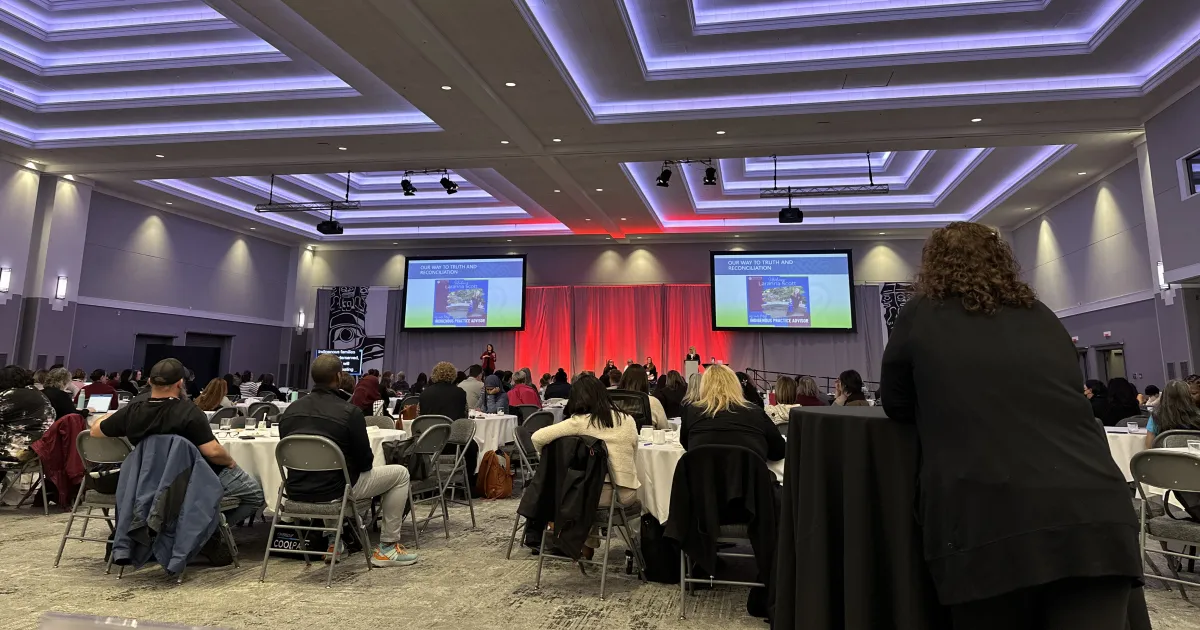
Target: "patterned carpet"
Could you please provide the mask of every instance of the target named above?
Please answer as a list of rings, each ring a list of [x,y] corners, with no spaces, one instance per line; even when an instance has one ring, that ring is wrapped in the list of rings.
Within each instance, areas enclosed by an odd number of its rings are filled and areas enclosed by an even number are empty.
[[[153,564],[118,581],[115,574],[105,576],[100,544],[69,541],[61,567],[51,568],[66,516],[52,512],[50,518],[26,509],[0,508],[0,554],[4,569],[0,587],[0,629],[33,628],[45,610],[228,628],[275,628],[291,630],[342,628],[408,628],[465,630],[499,628],[564,630],[766,628],[763,622],[744,614],[746,589],[720,588],[688,598],[689,617],[681,622],[678,617],[678,591],[670,585],[639,583],[626,577],[622,568],[610,573],[608,598],[600,601],[598,575],[586,577],[568,563],[547,561],[540,592],[534,588],[537,559],[518,547],[509,561],[504,558],[516,502],[509,500],[477,505],[478,528],[472,530],[466,508],[452,508],[449,541],[432,524],[420,550],[421,561],[413,567],[367,570],[360,555],[335,571],[333,589],[324,588],[324,564],[307,570],[299,560],[272,560],[265,584],[257,582],[267,525],[234,529],[240,547],[242,568],[214,568],[196,564],[179,587]],[[1200,610],[1158,586],[1147,593],[1155,628],[1162,630],[1200,629]],[[623,566],[623,554],[618,546],[614,555]]]

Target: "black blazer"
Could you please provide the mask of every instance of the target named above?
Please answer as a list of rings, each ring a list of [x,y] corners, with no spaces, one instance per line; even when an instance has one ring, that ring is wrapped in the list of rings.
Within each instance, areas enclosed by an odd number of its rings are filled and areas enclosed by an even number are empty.
[[[88,414],[88,410],[77,410],[70,394],[60,389],[51,387],[45,387],[42,391],[51,404],[55,412],[56,419],[74,413],[78,413],[82,415],[86,418]]]
[[[554,382],[547,386],[546,390],[543,397],[545,399],[559,398],[566,399],[570,397],[571,389],[571,385],[568,383],[560,383]]]
[[[442,415],[454,420],[467,417],[468,412],[466,398],[466,391],[452,384],[439,382],[430,384],[425,387],[420,397],[420,414],[425,415]]]
[[[697,354],[687,354],[685,357],[685,361],[695,361],[699,362],[701,357]]]
[[[1138,527],[1125,480],[1112,457],[1106,440],[1079,385],[1083,382],[1073,341],[1054,313],[1038,301],[1032,308],[1003,308],[993,316],[967,312],[958,300],[941,303],[916,297],[900,312],[884,353],[880,391],[886,413],[893,419],[916,423],[922,451],[919,515],[923,523],[924,551],[942,605],[953,605],[992,597],[1066,578],[1108,575],[1141,579],[1142,568],[1137,539]]]
[[[556,526],[551,534],[559,548],[575,559],[579,558],[599,505],[600,496],[603,489],[608,455],[604,441],[590,436],[575,435],[558,438],[543,447],[535,477],[523,492],[517,512],[532,522],[554,522]]]
[[[738,407],[720,412],[711,417],[704,414],[702,408],[695,405],[687,405],[683,409],[680,443],[686,449],[709,445],[733,445],[748,448],[764,460],[775,461],[784,459],[786,452],[786,443],[775,424],[769,418],[761,406]]]

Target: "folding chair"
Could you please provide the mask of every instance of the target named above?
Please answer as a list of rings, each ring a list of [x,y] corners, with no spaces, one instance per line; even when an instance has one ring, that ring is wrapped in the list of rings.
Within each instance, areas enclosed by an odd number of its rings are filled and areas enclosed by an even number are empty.
[[[1200,456],[1190,452],[1159,449],[1150,449],[1138,453],[1132,458],[1130,468],[1142,500],[1139,512],[1139,544],[1142,555],[1158,579],[1164,581],[1169,591],[1171,581],[1180,585],[1180,593],[1184,600],[1189,600],[1184,586],[1200,587],[1200,582],[1191,582],[1180,579],[1178,570],[1185,559],[1191,561],[1200,560],[1194,551],[1190,554],[1171,551],[1168,544],[1180,544],[1186,549],[1200,545],[1200,524],[1190,520],[1173,517],[1170,512],[1172,507],[1165,497],[1163,503],[1167,513],[1147,519],[1147,507],[1149,500],[1146,490],[1147,485],[1163,489],[1169,492],[1200,492]],[[1147,549],[1147,540],[1157,541],[1162,549],[1153,552],[1167,557],[1167,563],[1173,577],[1164,576],[1150,557],[1151,550]]]
[[[538,405],[525,404],[510,406],[509,411],[517,417],[517,422],[518,426],[523,424],[531,415],[537,412],[541,409]]]
[[[539,429],[550,426],[554,423],[554,415],[551,411],[541,410],[528,416],[520,426],[529,428],[531,434]]]
[[[430,427],[437,425],[451,425],[452,421],[449,417],[441,415],[422,415],[413,420],[411,426],[411,432],[414,437],[418,437]]]
[[[410,507],[414,514],[413,527],[419,549],[419,532],[425,528],[430,520],[438,517],[434,515],[440,505],[445,535],[449,539],[448,514],[444,497],[440,467],[438,461],[451,433],[451,423],[435,423],[422,432],[409,449],[406,455],[410,462],[409,471],[423,469],[429,472],[424,479],[410,479]],[[416,505],[431,502],[431,512],[421,523],[419,528],[415,517]],[[420,495],[429,495],[424,498],[416,499]]]
[[[97,482],[107,475],[116,474],[116,470],[101,470],[104,466],[112,467],[119,466],[131,452],[131,446],[126,440],[118,438],[99,438],[91,436],[87,430],[77,434],[77,448],[83,463],[85,474],[70,513],[53,566],[58,567],[68,539],[103,543],[107,546],[109,538],[87,538],[86,534],[89,521],[94,518],[103,518],[107,523],[111,532],[115,530],[115,511],[116,504],[115,483],[111,484],[113,489],[112,493],[103,492],[96,488]],[[83,519],[83,528],[78,536],[70,535],[75,518]],[[111,573],[112,560],[110,553],[106,573]],[[91,516],[94,509],[100,509],[103,516]],[[114,514],[109,514],[110,508]]]
[[[276,395],[272,392],[266,392],[260,395],[261,402],[270,403],[276,400]]]
[[[231,419],[238,417],[238,411],[236,407],[225,407],[216,411],[213,416],[209,420],[210,424],[215,424],[219,426],[221,420],[228,418]]]
[[[539,455],[534,447],[531,437],[534,431],[527,421],[525,426],[515,428],[515,441],[519,467],[522,472],[522,487],[527,487],[529,482],[536,474],[536,469],[539,462]],[[510,559],[522,518],[518,509],[514,519],[514,525],[505,559]]]
[[[445,481],[442,487],[442,494],[446,496],[445,501],[449,503],[468,506],[471,514],[472,529],[476,528],[476,522],[465,454],[469,444],[473,441],[476,430],[476,424],[474,420],[469,418],[461,418],[451,423],[451,430],[446,442],[447,446],[454,446],[454,455],[442,455],[439,459],[440,463],[452,462],[451,467],[444,477]],[[454,500],[454,491],[461,489],[466,497],[466,501]]]
[[[1156,436],[1153,444],[1153,448],[1187,448],[1187,440],[1200,440],[1200,431],[1194,430],[1171,430],[1160,433]]]
[[[365,418],[368,427],[373,426],[383,429],[390,429],[394,430],[396,427],[396,422],[390,417],[380,415],[376,415]]]
[[[653,420],[648,393],[618,389],[610,390],[608,394],[614,405],[621,411],[628,414],[636,421],[639,432],[643,427],[653,427]]]
[[[257,402],[249,405],[247,409],[246,416],[250,417],[255,415],[256,412],[261,409],[266,410],[266,415],[272,418],[280,414],[278,407],[273,402]]]
[[[577,562],[581,567],[585,564],[599,565],[601,569],[600,600],[605,598],[609,554],[614,530],[618,532],[626,546],[632,553],[639,580],[645,581],[644,563],[638,538],[631,527],[631,522],[636,522],[640,519],[641,507],[637,501],[630,505],[623,505],[617,501],[617,488],[609,480],[603,483],[611,489],[611,497],[608,505],[599,505],[591,525],[604,527],[604,550],[600,561],[581,559],[577,561],[567,556],[551,555],[546,554],[546,533],[553,531],[548,529],[543,534],[539,551],[538,569],[535,584],[535,589],[540,589],[540,582],[544,563],[547,558]],[[603,452],[604,457],[605,479],[612,479],[607,456],[607,448]],[[564,440],[581,439],[577,436],[569,436],[555,441]],[[603,441],[597,441],[597,445],[603,446]]]
[[[307,566],[311,566],[310,555],[332,556],[327,577],[326,587],[330,588],[344,521],[352,516],[356,534],[361,541],[368,572],[371,568],[371,543],[360,515],[360,508],[368,507],[369,501],[354,503],[352,497],[352,486],[344,455],[336,443],[324,437],[308,435],[292,435],[280,440],[276,448],[276,457],[282,480],[268,538],[274,540],[276,528],[294,529],[298,540],[305,540],[302,531],[334,532],[333,551],[273,548],[268,544],[264,553],[259,582],[265,581],[269,556],[273,553],[303,554]],[[345,482],[342,498],[329,502],[306,502],[289,499],[287,495],[288,471],[323,472],[342,471]],[[284,518],[311,520],[310,526],[279,522]],[[336,520],[333,526],[326,525],[324,519]]]
[[[267,402],[267,407],[265,407],[259,406],[249,413],[248,417],[244,422],[250,426],[256,426],[261,423],[266,423],[270,426],[273,417],[270,413],[268,407],[273,408],[275,406]]]
[[[20,508],[26,501],[31,499],[36,492],[40,490],[42,497],[44,515],[48,515],[48,498],[46,486],[46,478],[40,458],[36,458],[23,463],[6,474],[13,474],[13,485],[23,476],[29,474],[35,476],[29,488],[18,502],[15,507]],[[11,485],[0,488],[0,497],[12,486]],[[61,497],[58,503],[62,503]]]

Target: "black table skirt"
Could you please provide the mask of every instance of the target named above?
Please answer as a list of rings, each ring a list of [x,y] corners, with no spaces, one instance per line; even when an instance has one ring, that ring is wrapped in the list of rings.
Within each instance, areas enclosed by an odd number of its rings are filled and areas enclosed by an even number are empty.
[[[798,407],[791,410],[787,457],[772,594],[774,628],[816,630],[936,630],[950,627],[947,610],[939,604],[922,555],[921,534],[915,517],[919,451],[915,427],[886,419],[880,407]]]

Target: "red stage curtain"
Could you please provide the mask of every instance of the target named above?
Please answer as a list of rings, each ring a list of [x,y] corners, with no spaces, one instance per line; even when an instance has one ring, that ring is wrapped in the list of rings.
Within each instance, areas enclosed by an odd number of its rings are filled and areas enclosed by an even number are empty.
[[[554,374],[560,366],[570,375],[574,374],[572,363],[572,287],[528,287],[525,296],[525,330],[516,332],[514,359],[514,370],[526,367],[531,368],[535,384],[543,373]]]
[[[712,331],[711,291],[709,285],[666,285],[665,324],[666,333],[665,344],[665,357],[658,365],[661,373],[671,369],[684,372],[683,362],[689,347],[694,345],[701,358],[701,363],[707,363],[711,356],[729,362],[729,333]]]
[[[654,357],[657,366],[662,355],[663,305],[663,285],[640,286],[603,286],[573,287],[574,301],[575,369],[598,371],[608,359],[613,359],[620,368],[629,358],[640,363],[648,356]]]

